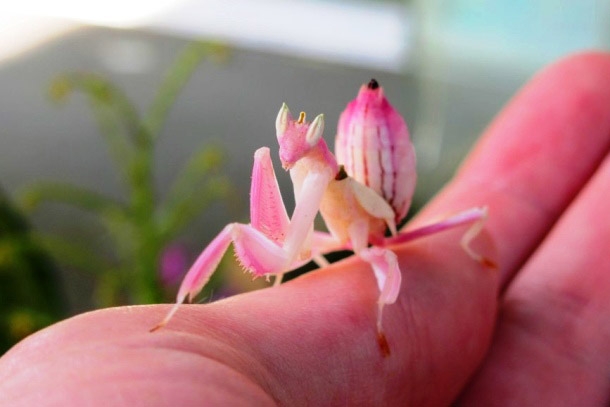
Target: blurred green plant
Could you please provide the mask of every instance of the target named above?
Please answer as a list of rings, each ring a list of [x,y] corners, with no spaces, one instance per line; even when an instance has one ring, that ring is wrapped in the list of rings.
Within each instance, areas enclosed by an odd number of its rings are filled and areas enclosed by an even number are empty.
[[[94,273],[96,277],[96,301],[98,306],[108,306],[127,303],[152,303],[164,300],[163,279],[158,270],[163,250],[170,246],[180,232],[214,201],[227,199],[232,191],[231,184],[221,170],[224,155],[218,147],[206,146],[195,152],[178,176],[165,200],[158,202],[153,176],[155,146],[172,106],[178,95],[202,61],[210,57],[224,58],[228,51],[223,45],[195,42],[186,46],[167,73],[147,111],[141,115],[122,90],[99,75],[88,73],[69,73],[61,75],[52,82],[49,93],[53,101],[64,102],[74,91],[80,91],[88,100],[95,118],[127,192],[125,200],[116,200],[92,190],[61,182],[38,182],[21,191],[21,205],[30,213],[42,203],[51,201],[71,205],[92,213],[98,218],[113,242],[113,258],[106,258],[91,247],[58,236],[40,235],[39,241],[61,264]]]
[[[48,254],[44,251],[33,237],[29,226],[24,216],[16,210],[0,188],[0,351],[0,355],[9,349],[12,345],[26,336],[63,317],[65,313],[65,308],[58,278],[59,273],[56,266]]]

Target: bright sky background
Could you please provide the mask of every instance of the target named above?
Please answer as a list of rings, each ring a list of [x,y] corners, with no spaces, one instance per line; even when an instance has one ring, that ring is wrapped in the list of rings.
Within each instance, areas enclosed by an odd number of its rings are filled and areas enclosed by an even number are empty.
[[[4,3],[0,8],[0,59],[6,59],[76,27],[80,24],[89,24],[125,28],[141,28],[193,38],[214,38],[251,49],[284,53],[391,71],[399,71],[403,68],[412,44],[407,15],[404,6],[397,4],[292,0],[117,0],[92,1],[71,0],[18,0]]]

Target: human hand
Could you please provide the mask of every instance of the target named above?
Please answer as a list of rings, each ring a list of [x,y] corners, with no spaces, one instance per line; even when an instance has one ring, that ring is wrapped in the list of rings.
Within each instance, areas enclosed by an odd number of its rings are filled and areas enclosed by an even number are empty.
[[[148,332],[169,310],[165,305],[114,308],[81,315],[41,331],[16,346],[0,360],[0,405],[108,405],[119,406],[192,405],[379,406],[410,405],[602,405],[609,400],[610,332],[610,255],[606,247],[610,234],[605,198],[610,188],[610,80],[610,55],[590,54],[564,60],[535,78],[494,122],[451,183],[418,215],[413,224],[421,224],[432,218],[474,206],[489,205],[490,217],[476,247],[499,264],[499,271],[486,270],[471,260],[458,246],[461,231],[446,232],[396,248],[404,282],[398,302],[385,308],[383,325],[392,354],[384,358],[378,347],[375,328],[377,288],[370,268],[355,257],[274,288],[244,294],[207,305],[184,305],[166,327],[155,333]]]

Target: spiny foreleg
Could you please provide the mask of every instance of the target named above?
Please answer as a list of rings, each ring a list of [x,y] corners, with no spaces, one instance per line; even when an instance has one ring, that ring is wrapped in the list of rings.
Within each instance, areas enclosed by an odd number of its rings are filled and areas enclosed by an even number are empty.
[[[152,331],[156,330],[167,324],[182,303],[187,299],[192,300],[202,289],[209,280],[231,243],[233,243],[237,259],[246,270],[257,276],[279,274],[283,273],[291,265],[286,251],[282,248],[285,238],[290,229],[290,224],[276,179],[268,148],[260,148],[255,152],[250,195],[250,206],[251,224],[232,223],[226,226],[202,252],[187,273],[181,284],[177,295],[176,302],[168,314]]]

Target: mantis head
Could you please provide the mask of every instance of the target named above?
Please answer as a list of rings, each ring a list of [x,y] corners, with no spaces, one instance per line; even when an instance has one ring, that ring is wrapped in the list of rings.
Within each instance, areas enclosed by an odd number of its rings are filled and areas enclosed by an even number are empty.
[[[315,147],[320,143],[324,127],[324,114],[318,115],[311,123],[307,123],[305,119],[305,113],[301,112],[297,120],[293,118],[288,106],[284,103],[279,112],[276,121],[276,131],[280,149],[279,150],[280,158],[285,169],[289,169],[298,161],[305,156]]]

